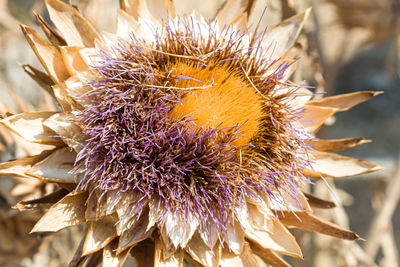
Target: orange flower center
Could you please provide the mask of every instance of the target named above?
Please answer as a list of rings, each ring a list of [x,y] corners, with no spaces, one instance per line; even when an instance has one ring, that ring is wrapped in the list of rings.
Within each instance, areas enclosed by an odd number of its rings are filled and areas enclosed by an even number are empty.
[[[195,126],[205,128],[210,127],[223,129],[224,128],[228,131],[230,127],[240,126],[238,132],[240,132],[239,138],[232,142],[236,146],[240,146],[248,144],[258,131],[263,117],[262,103],[259,96],[252,86],[238,74],[225,67],[218,66],[205,68],[183,62],[179,62],[171,66],[172,74],[178,77],[176,86],[187,90],[182,99],[182,103],[176,106],[171,112],[172,120],[178,120],[186,116],[194,120]]]

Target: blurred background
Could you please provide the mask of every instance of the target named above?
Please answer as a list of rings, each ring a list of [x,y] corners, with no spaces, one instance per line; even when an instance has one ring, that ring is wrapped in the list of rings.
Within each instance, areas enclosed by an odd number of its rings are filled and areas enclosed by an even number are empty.
[[[312,190],[319,197],[339,202],[338,207],[330,210],[315,210],[317,214],[357,233],[367,241],[349,242],[318,235],[293,231],[303,248],[304,260],[291,260],[293,266],[399,266],[400,228],[400,168],[399,164],[400,136],[400,0],[259,0],[249,26],[253,27],[261,20],[261,26],[277,23],[312,6],[313,11],[299,40],[298,47],[302,48],[300,63],[293,77],[293,81],[314,86],[316,91],[331,95],[366,90],[383,91],[384,93],[365,103],[330,119],[319,132],[319,136],[327,139],[338,138],[363,137],[374,141],[341,154],[352,156],[383,166],[385,170],[367,175],[316,182]],[[19,214],[11,208],[17,201],[42,195],[52,190],[51,186],[31,181],[0,178],[0,266],[66,266],[79,242],[82,229],[64,230],[55,237],[43,235],[27,235],[40,214],[27,211]],[[23,37],[18,24],[22,23],[38,28],[33,11],[40,14],[48,21],[48,16],[42,0],[0,0],[0,113],[54,109],[51,99],[24,71],[21,64],[29,64],[40,68],[40,64]],[[115,31],[118,0],[71,0],[100,31]],[[28,143],[0,128],[0,152],[2,161],[38,153],[38,148]],[[178,13],[190,13],[194,9],[207,18],[212,19],[224,0],[204,0],[200,1],[174,0]]]

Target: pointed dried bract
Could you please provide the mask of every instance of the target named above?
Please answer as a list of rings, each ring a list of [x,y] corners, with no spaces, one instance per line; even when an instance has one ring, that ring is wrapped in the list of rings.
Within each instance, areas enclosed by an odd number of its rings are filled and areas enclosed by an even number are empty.
[[[39,179],[47,183],[55,183],[64,189],[46,197],[19,203],[19,209],[29,209],[54,203],[33,228],[32,232],[55,232],[67,227],[87,222],[89,226],[71,265],[102,263],[103,266],[121,266],[130,254],[139,266],[183,266],[184,260],[194,266],[288,266],[277,253],[302,258],[302,251],[286,227],[294,227],[352,240],[357,239],[357,235],[312,215],[311,207],[332,208],[334,204],[303,193],[301,187],[309,182],[309,177],[339,177],[376,171],[379,167],[367,162],[330,153],[365,143],[365,139],[316,140],[313,135],[334,113],[346,110],[374,96],[376,92],[361,92],[311,101],[312,92],[288,81],[295,67],[296,57],[293,47],[309,14],[310,9],[264,31],[249,32],[247,22],[256,1],[226,1],[214,21],[208,22],[198,14],[176,15],[172,0],[120,0],[117,34],[104,33],[100,36],[75,7],[58,0],[46,0],[51,19],[60,35],[39,17],[39,23],[52,44],[44,40],[31,28],[22,26],[25,35],[48,74],[25,65],[26,71],[53,95],[63,110],[59,112],[24,113],[2,118],[1,123],[30,142],[53,144],[55,148],[34,157],[1,164],[0,173]]]

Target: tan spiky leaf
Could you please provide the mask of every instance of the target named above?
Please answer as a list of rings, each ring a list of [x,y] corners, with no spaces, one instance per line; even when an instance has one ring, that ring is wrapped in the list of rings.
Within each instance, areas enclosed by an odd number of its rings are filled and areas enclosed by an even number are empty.
[[[90,224],[87,232],[82,251],[82,256],[86,256],[100,250],[109,244],[116,236],[115,226],[114,225],[116,220],[113,216],[109,216],[101,219],[97,221],[90,222]]]
[[[371,140],[367,140],[363,138],[348,138],[346,139],[342,139],[326,140],[320,139],[318,140],[306,141],[307,144],[309,144],[315,149],[322,152],[334,152],[348,149],[353,148],[362,144],[368,143],[372,141]]]
[[[67,44],[65,40],[45,21],[41,15],[34,12],[34,14],[36,17],[37,21],[50,42],[55,46],[57,47],[60,46],[66,46]]]
[[[238,17],[244,13],[245,14],[247,15],[245,17],[247,21],[247,19],[251,14],[254,8],[256,1],[257,0],[226,0],[222,6],[221,7],[216,16],[216,18],[221,24],[221,25],[234,23],[234,22]]]
[[[53,81],[57,83],[65,81],[69,76],[69,74],[63,62],[62,57],[60,53],[57,48],[53,46],[46,41],[37,34],[36,31],[29,27],[21,24],[21,28],[27,40],[30,45],[43,66]]]
[[[384,92],[376,91],[360,91],[362,92],[357,92],[339,95],[327,97],[323,98],[319,100],[313,100],[308,103],[308,105],[323,107],[334,108],[340,111],[346,111],[353,107],[370,99],[375,96],[382,94]]]
[[[272,266],[277,267],[290,267],[290,265],[274,252],[272,251],[274,250],[265,249],[256,243],[254,242],[249,242],[251,248],[254,254],[258,256],[264,261]]]
[[[118,244],[117,240],[113,240],[104,248],[103,253],[103,261],[102,266],[105,267],[121,267],[124,263],[126,260],[128,255],[129,255],[131,248],[129,248],[118,254],[115,251],[115,250]]]
[[[82,224],[85,220],[84,216],[85,210],[85,203],[87,196],[87,191],[82,193],[71,193],[66,196],[58,202],[51,207],[45,214],[35,225],[31,232],[55,232],[67,227]]]
[[[342,177],[358,175],[364,174],[377,171],[383,168],[379,166],[365,161],[354,158],[348,157],[333,153],[321,152],[313,153],[313,163],[311,161],[312,171],[305,171],[309,176],[314,177],[321,177],[321,176],[326,178],[331,177]]]
[[[96,39],[100,39],[100,37],[92,25],[81,15],[79,11],[72,6],[58,0],[46,0],[46,4],[52,21],[60,31],[63,35],[66,41],[69,46],[88,47],[94,47],[94,43]]]
[[[289,227],[293,227],[304,230],[323,234],[343,239],[352,240],[357,240],[361,238],[353,232],[340,227],[332,223],[317,217],[309,212],[296,212],[296,213],[285,211],[276,211],[280,221],[285,225]]]
[[[20,159],[12,161],[1,163],[0,164],[0,175],[9,176],[28,177],[25,173],[29,170],[30,170],[33,165],[49,156],[53,151],[49,150],[50,151],[43,151],[41,154],[30,157]]]

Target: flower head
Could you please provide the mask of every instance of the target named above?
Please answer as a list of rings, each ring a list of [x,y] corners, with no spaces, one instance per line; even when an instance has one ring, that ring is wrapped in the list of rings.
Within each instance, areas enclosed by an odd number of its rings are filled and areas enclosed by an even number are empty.
[[[98,34],[74,7],[57,0],[46,0],[50,16],[63,37],[39,18],[41,25],[52,44],[44,40],[31,28],[22,26],[25,35],[48,73],[48,87],[62,108],[61,112],[25,113],[4,118],[2,123],[31,142],[56,145],[55,149],[30,158],[1,165],[1,172],[59,183],[64,188],[55,203],[36,225],[32,231],[57,231],[65,227],[86,222],[90,224],[83,246],[83,257],[103,250],[103,265],[122,264],[129,252],[139,261],[153,260],[155,264],[173,264],[181,266],[184,260],[204,266],[227,266],[232,261],[238,261],[247,266],[256,266],[257,259],[276,265],[285,263],[274,252],[300,257],[302,252],[285,226],[291,226],[353,240],[358,238],[356,234],[312,216],[309,204],[316,198],[305,196],[301,188],[311,177],[334,176],[338,164],[346,163],[350,167],[340,171],[342,176],[369,172],[377,169],[376,165],[326,152],[334,146],[344,148],[363,143],[361,139],[325,141],[314,139],[313,134],[329,116],[373,97],[374,92],[364,92],[310,101],[312,92],[288,81],[297,60],[289,52],[310,10],[264,31],[250,32],[245,25],[254,1],[227,1],[216,20],[208,22],[197,14],[176,16],[171,1],[157,1],[164,4],[160,12],[149,12],[145,1],[121,1],[123,11],[118,12],[118,34]],[[148,247],[155,252],[142,254]]]

